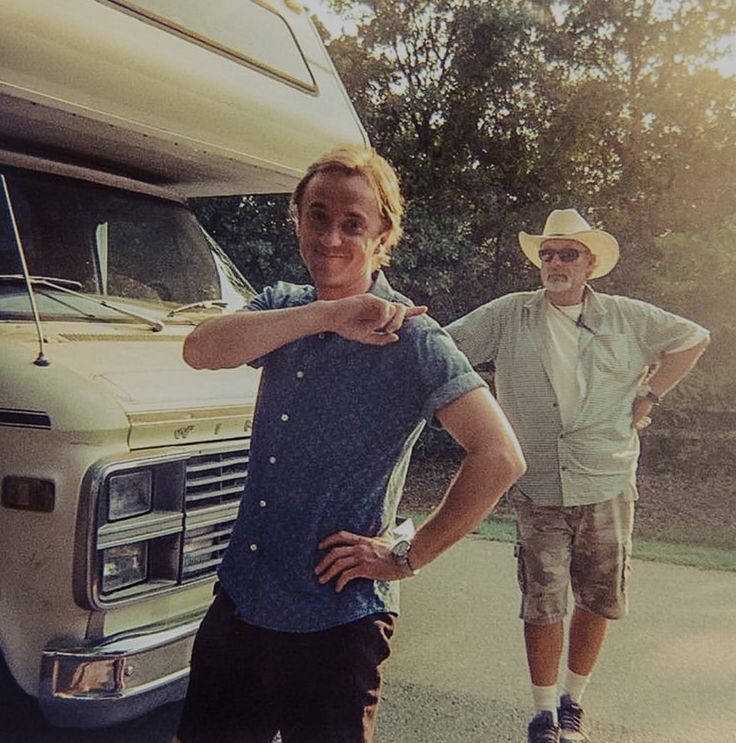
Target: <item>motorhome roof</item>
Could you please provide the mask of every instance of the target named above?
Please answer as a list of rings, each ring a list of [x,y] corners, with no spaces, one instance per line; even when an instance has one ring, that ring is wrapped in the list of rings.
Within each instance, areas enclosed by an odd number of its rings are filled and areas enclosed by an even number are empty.
[[[263,3],[245,0],[207,4],[207,24],[195,29],[196,18],[179,12],[197,3],[176,4],[177,18],[166,17],[159,10],[167,4],[158,0],[6,0],[0,6],[0,45],[5,60],[0,75],[0,145],[2,149],[116,174],[193,196],[289,191],[311,161],[337,143],[367,143],[366,135],[311,22],[294,2]],[[237,50],[223,27],[236,21],[251,30]]]

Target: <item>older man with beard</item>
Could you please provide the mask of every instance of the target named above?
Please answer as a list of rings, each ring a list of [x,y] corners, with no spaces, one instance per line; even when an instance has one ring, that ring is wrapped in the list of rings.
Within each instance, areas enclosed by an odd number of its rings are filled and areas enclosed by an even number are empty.
[[[519,234],[520,247],[541,273],[542,290],[509,294],[483,305],[446,328],[473,364],[493,362],[498,399],[520,440],[529,469],[508,495],[516,510],[518,574],[522,597],[521,611],[535,712],[528,728],[528,743],[570,743],[591,740],[580,700],[600,653],[609,620],[625,616],[639,448],[638,430],[650,424],[652,407],[690,371],[708,343],[708,332],[695,323],[638,300],[594,292],[588,281],[611,272],[620,257],[618,243],[611,234],[592,228],[575,209],[563,209],[550,213],[542,235]],[[567,612],[569,586],[576,602],[571,620],[566,674],[558,691],[558,670],[564,642],[563,620]]]

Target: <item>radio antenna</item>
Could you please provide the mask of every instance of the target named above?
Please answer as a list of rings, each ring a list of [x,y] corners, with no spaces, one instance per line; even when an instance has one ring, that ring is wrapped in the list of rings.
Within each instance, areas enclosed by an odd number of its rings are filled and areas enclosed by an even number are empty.
[[[0,174],[6,201],[14,234],[19,257],[33,316],[35,324],[38,342],[39,352],[37,357],[33,363],[38,366],[45,367],[51,365],[45,354],[45,342],[42,330],[39,311],[37,305],[31,277],[28,268],[24,249],[18,228],[5,174]]]

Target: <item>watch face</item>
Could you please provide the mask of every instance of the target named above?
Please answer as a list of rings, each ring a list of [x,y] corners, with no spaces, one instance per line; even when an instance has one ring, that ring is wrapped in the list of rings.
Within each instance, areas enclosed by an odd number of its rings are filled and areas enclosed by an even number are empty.
[[[391,554],[398,560],[404,560],[409,553],[411,546],[411,542],[403,540],[394,545],[391,550]]]

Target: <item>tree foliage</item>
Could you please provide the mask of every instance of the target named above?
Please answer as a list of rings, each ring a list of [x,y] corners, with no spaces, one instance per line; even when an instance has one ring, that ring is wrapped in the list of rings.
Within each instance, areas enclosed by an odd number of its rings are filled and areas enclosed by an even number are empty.
[[[289,197],[280,194],[271,196],[252,195],[241,197],[210,198],[193,201],[191,204],[199,220],[212,237],[225,249],[229,256],[254,286],[259,289],[275,280],[292,281],[299,284],[308,281],[308,276],[300,260],[293,225],[288,215]]]

